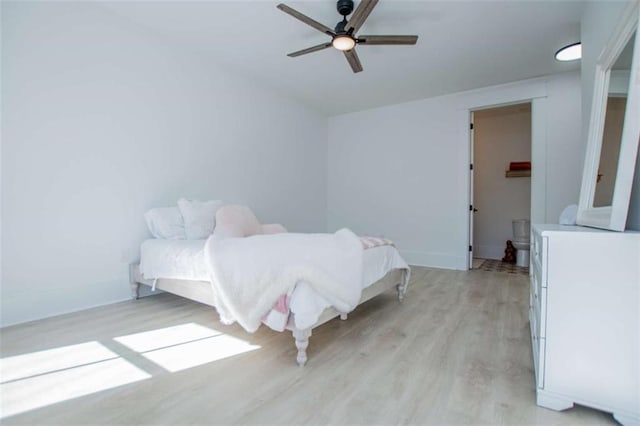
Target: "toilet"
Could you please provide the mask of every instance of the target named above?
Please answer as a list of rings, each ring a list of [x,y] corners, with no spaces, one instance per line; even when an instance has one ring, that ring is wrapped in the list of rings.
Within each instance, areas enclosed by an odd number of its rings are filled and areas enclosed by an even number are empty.
[[[529,267],[530,243],[530,221],[527,219],[512,220],[513,238],[512,242],[517,251],[516,254],[516,266]]]

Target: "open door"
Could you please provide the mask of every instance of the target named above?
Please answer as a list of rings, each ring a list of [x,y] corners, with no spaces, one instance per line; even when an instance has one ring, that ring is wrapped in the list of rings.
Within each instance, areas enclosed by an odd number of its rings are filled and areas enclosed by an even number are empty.
[[[474,224],[474,212],[477,211],[474,207],[474,167],[473,163],[474,159],[474,112],[470,111],[470,151],[469,180],[470,184],[469,189],[469,223],[468,230],[469,228],[469,235],[468,268],[473,270],[473,246]]]
[[[521,250],[525,250],[524,243],[513,237],[512,221],[522,219],[529,219],[531,214],[531,172],[526,163],[532,164],[532,105],[528,102],[467,111],[469,122],[467,126],[469,145],[469,201],[467,206],[468,220],[468,269],[477,268],[485,259],[496,260],[502,259],[505,252],[505,241],[518,240]],[[517,168],[521,165],[526,168]]]

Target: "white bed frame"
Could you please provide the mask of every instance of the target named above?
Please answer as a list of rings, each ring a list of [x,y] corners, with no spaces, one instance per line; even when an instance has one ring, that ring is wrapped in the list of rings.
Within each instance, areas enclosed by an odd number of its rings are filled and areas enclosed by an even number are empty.
[[[143,277],[138,264],[131,264],[130,269],[130,280],[132,292],[132,298],[138,299],[140,285],[144,285],[167,292],[214,307],[213,287],[209,281],[199,281],[168,279],[157,279],[154,286],[154,281]],[[311,327],[303,330],[296,328],[291,317],[286,328],[292,332],[297,350],[297,362],[301,367],[307,362],[306,350],[312,333],[312,329],[321,325],[338,316],[343,320],[347,320],[347,314],[339,312],[333,308],[327,308],[323,312],[316,323]],[[408,271],[403,269],[394,269],[389,272],[381,279],[363,290],[360,304],[396,286],[399,301],[402,302],[407,289],[408,279]]]

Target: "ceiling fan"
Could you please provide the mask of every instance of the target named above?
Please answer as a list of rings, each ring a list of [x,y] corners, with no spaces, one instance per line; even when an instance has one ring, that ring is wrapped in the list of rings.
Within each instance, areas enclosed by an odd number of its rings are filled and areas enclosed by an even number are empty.
[[[379,0],[361,0],[358,6],[354,11],[354,0],[337,0],[337,9],[339,14],[343,16],[342,21],[338,22],[334,30],[291,8],[284,4],[279,4],[277,8],[312,27],[332,37],[331,41],[288,54],[289,57],[295,57],[333,47],[343,52],[354,73],[360,73],[363,69],[355,49],[355,45],[416,45],[418,35],[367,35],[355,36]],[[354,13],[348,21],[346,17],[353,12]]]

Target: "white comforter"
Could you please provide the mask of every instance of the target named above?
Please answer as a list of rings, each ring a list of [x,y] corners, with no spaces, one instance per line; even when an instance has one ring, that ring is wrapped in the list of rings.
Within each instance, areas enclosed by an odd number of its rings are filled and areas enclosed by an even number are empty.
[[[204,249],[206,240],[175,240],[149,239],[142,244],[140,270],[145,278],[151,280],[162,278],[168,279],[202,281],[210,282],[211,278],[208,273],[205,261]],[[300,282],[290,296],[289,305],[291,312],[291,320],[298,329],[304,329],[314,326],[324,309],[332,305],[329,301],[315,292],[306,282]],[[410,269],[395,247],[387,245],[367,249],[363,251],[363,275],[361,285],[363,289],[373,284],[393,269]],[[266,321],[263,323],[277,331],[282,331],[287,324],[282,320],[281,315],[276,315],[277,322]]]
[[[349,312],[355,308],[360,300],[362,288],[362,245],[359,238],[349,230],[343,229],[333,234],[307,234],[287,233],[255,236],[244,238],[221,238],[213,236],[206,241],[204,254],[216,298],[216,307],[223,322],[230,323],[236,321],[248,331],[253,332],[260,326],[262,318],[273,306],[280,296],[291,293],[297,283],[304,282],[340,312]]]

